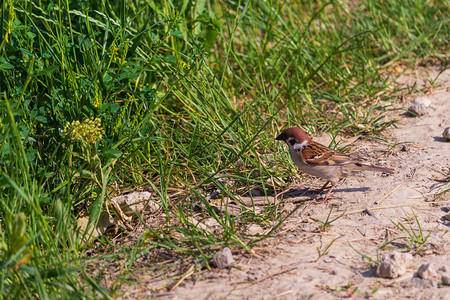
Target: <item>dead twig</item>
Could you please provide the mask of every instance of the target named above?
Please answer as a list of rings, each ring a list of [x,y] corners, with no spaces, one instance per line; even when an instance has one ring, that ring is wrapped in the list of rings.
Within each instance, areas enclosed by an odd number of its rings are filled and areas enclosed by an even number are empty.
[[[295,270],[299,268],[297,267],[299,266],[295,267],[282,271],[272,274],[266,276],[258,280],[251,282],[252,284],[256,284],[266,280],[277,276],[282,275],[284,274]],[[237,284],[247,283],[249,282],[239,282],[234,284],[238,285]]]
[[[373,204],[373,205],[377,205],[379,204],[391,195],[397,190],[401,187],[410,182],[412,181],[407,181],[405,182],[404,182],[399,185],[393,189],[388,193],[378,200],[376,200]]]
[[[183,276],[183,277],[179,279],[177,283],[169,290],[172,291],[183,282],[183,281],[194,273],[194,265],[191,265],[191,266],[188,270]]]

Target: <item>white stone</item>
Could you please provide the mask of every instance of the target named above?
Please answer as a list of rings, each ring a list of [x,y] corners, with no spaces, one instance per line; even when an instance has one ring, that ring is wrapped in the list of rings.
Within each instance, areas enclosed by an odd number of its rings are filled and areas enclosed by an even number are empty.
[[[221,269],[225,268],[230,266],[234,261],[230,248],[226,247],[225,247],[214,255],[213,257],[213,261],[216,266]]]
[[[125,195],[112,198],[111,200],[116,202],[119,205],[123,212],[136,212],[141,213],[145,211],[149,212],[154,213],[160,208],[159,205],[152,201],[151,200],[151,192],[133,192]]]
[[[379,265],[376,272],[378,276],[385,278],[396,278],[406,273],[407,263],[412,260],[411,254],[407,253],[394,252],[392,253],[383,255]]]
[[[264,231],[262,227],[256,224],[249,224],[249,225],[245,227],[244,231],[246,234],[251,235],[263,234],[263,230]]]
[[[411,114],[421,116],[425,114],[426,112],[426,106],[425,106],[422,104],[414,104],[409,107],[408,110]]]

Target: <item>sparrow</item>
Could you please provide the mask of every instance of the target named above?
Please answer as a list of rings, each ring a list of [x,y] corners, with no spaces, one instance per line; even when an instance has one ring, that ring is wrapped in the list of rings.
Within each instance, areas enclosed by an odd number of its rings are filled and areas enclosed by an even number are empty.
[[[330,182],[331,186],[321,203],[325,202],[330,196],[332,191],[337,184],[340,178],[358,174],[360,174],[364,171],[374,171],[394,174],[394,169],[375,166],[363,163],[361,160],[353,158],[346,154],[334,150],[314,141],[301,129],[297,127],[291,127],[281,132],[276,138],[276,140],[282,140],[288,145],[290,157],[298,168],[304,172],[327,180],[319,192],[325,189]]]

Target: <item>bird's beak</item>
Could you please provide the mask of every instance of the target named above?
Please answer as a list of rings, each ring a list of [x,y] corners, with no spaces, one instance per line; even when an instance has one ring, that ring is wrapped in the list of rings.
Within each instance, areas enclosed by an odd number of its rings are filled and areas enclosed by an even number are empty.
[[[282,133],[283,134],[279,134],[276,138],[276,140],[284,140],[285,138],[284,139],[284,134]]]

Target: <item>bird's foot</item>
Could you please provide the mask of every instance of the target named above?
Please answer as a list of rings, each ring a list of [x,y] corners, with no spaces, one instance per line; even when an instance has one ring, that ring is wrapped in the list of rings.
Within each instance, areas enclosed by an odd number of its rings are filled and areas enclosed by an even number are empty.
[[[324,197],[323,198],[323,199],[317,201],[316,204],[321,204],[325,203],[328,199],[332,198],[332,195],[328,195],[328,194]]]
[[[322,204],[328,200],[330,197],[331,199],[332,194],[331,193],[332,191],[335,187],[337,183],[336,183],[330,187],[327,193],[322,200],[318,201],[317,204]],[[322,190],[327,186],[328,182],[322,187]]]

